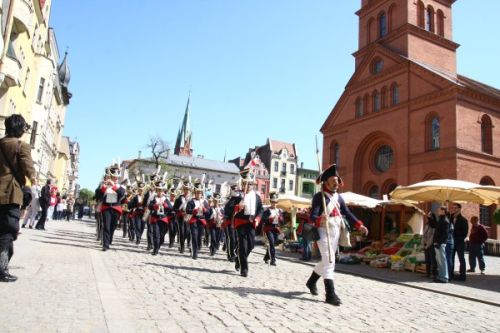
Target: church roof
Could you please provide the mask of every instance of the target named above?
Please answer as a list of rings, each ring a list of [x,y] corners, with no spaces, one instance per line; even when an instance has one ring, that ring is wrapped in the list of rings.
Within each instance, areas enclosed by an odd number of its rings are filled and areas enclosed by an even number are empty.
[[[175,149],[176,153],[181,146],[181,145],[185,147],[186,145],[190,146],[192,137],[192,133],[189,118],[189,109],[190,97],[188,97],[188,99],[182,124],[177,136]]]

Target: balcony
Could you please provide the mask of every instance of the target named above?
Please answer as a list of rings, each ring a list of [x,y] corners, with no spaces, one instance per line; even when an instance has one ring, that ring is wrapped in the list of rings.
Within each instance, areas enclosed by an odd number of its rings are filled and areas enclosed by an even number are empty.
[[[0,73],[0,82],[3,81],[2,86],[3,82],[7,87],[11,87],[19,85],[21,72],[21,65],[18,60],[7,55],[4,59],[4,62],[2,66],[2,73]]]
[[[20,0],[15,2],[13,9],[13,16],[19,24],[18,23],[17,27],[20,31],[18,32],[22,32],[26,31],[28,35],[31,30],[33,24],[33,20],[35,15],[33,6],[31,1],[24,0]]]

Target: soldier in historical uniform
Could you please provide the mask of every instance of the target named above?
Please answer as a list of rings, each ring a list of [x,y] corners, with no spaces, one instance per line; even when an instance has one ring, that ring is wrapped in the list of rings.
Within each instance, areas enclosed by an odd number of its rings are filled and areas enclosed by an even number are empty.
[[[233,219],[235,212],[235,207],[241,200],[241,194],[236,183],[230,187],[230,197],[224,207],[224,221],[221,227],[225,233],[225,237],[227,258],[230,262],[234,262],[236,258],[237,239],[234,227],[234,223]]]
[[[187,241],[189,247],[190,240],[190,236],[189,223],[184,220],[186,213],[185,211],[187,203],[190,199],[190,183],[185,179],[182,186],[183,190],[183,194],[178,197],[175,201],[174,206],[174,210],[176,217],[179,234],[178,240],[180,245],[179,250],[180,253],[184,253],[185,245]]]
[[[172,248],[175,241],[175,239],[177,232],[177,222],[175,214],[174,207],[176,196],[176,192],[175,188],[171,188],[169,191],[169,196],[167,199],[168,203],[168,207],[166,211],[167,217],[169,222],[168,225],[169,241],[168,248]]]
[[[147,185],[143,181],[139,181],[137,184],[136,192],[128,204],[129,208],[132,212],[132,216],[135,234],[136,245],[140,244],[140,242],[145,226],[144,216],[145,210],[144,191]]]
[[[122,213],[122,209],[121,202],[125,195],[125,190],[122,186],[118,184],[118,177],[120,177],[120,168],[116,165],[114,165],[109,168],[109,174],[111,178],[105,181],[101,188],[101,193],[103,194],[103,198],[101,206],[101,210],[103,223],[103,251],[108,250],[111,243],[112,243],[114,231],[115,230],[119,219]]]
[[[219,193],[214,193],[211,198],[211,206],[210,217],[208,223],[208,228],[210,235],[210,255],[214,256],[219,247],[221,234],[221,226],[224,220],[224,211],[220,205],[221,197]]]
[[[338,174],[336,165],[332,164],[319,175],[316,181],[322,186],[322,190],[314,195],[312,202],[312,206],[310,220],[318,229],[320,238],[317,242],[321,255],[321,260],[315,267],[313,272],[306,284],[312,295],[318,295],[318,291],[316,285],[318,279],[323,275],[326,293],[326,302],[333,305],[338,306],[341,304],[340,297],[335,293],[334,284],[335,253],[337,249],[341,230],[342,216],[344,216],[353,228],[367,235],[368,231],[361,221],[352,214],[342,198],[337,192],[339,185],[342,184],[342,180]],[[326,214],[323,206],[325,203],[326,209]]]
[[[270,194],[270,199],[271,205],[264,211],[262,219],[263,227],[263,234],[267,237],[268,243],[267,249],[264,258],[266,264],[271,260],[270,264],[274,266],[276,265],[275,249],[275,245],[281,232],[280,225],[283,221],[283,217],[282,213],[280,209],[275,206],[278,201],[278,194],[274,192]]]
[[[150,227],[153,233],[153,250],[152,254],[157,255],[159,251],[161,245],[162,229],[167,230],[168,219],[165,211],[169,208],[169,202],[166,197],[164,192],[166,188],[164,181],[155,181],[155,187],[156,193],[150,202],[148,207],[150,211]],[[165,233],[163,233],[164,238]]]
[[[147,252],[153,248],[153,228],[151,225],[149,215],[150,217],[150,213],[148,209],[149,205],[153,199],[155,195],[155,183],[158,179],[158,174],[151,174],[149,177],[149,184],[148,189],[145,193],[144,198],[144,205],[146,209],[143,217],[145,221],[147,230]]]
[[[201,245],[201,234],[206,224],[206,215],[209,209],[209,208],[202,196],[203,191],[202,187],[199,183],[194,189],[195,195],[186,205],[186,214],[190,216],[189,222],[191,234],[192,252],[192,258],[197,259],[198,255]]]
[[[240,275],[244,277],[248,277],[248,257],[254,247],[255,241],[255,228],[259,225],[263,212],[262,202],[259,194],[254,190],[253,186],[254,182],[249,169],[244,169],[241,174],[244,190],[244,195],[240,202],[234,207],[234,227],[235,227],[238,239],[238,256],[235,263],[235,269],[240,270]]]

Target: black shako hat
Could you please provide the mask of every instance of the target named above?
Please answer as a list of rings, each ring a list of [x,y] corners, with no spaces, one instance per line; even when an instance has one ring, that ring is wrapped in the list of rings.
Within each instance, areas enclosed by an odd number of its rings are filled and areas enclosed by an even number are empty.
[[[318,184],[319,184],[326,181],[329,177],[336,176],[338,177],[339,184],[342,184],[343,182],[340,176],[339,176],[336,164],[333,164],[328,167],[317,177],[316,182]]]

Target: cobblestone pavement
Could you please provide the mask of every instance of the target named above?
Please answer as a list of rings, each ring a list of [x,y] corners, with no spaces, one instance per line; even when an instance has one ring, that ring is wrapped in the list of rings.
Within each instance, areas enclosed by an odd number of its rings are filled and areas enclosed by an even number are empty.
[[[199,259],[195,261],[173,249],[162,249],[157,257],[145,252],[145,242],[138,246],[121,238],[121,231],[117,229],[112,250],[101,253],[99,245],[94,239],[94,224],[90,222],[73,222],[50,221],[46,232],[24,229],[15,245],[16,253],[10,265],[11,273],[19,277],[18,282],[0,284],[0,332],[241,332],[462,332],[466,331],[498,332],[500,328],[500,307],[408,287],[340,273],[336,274],[336,288],[343,302],[342,306],[334,307],[323,302],[324,287],[319,283],[320,296],[310,296],[304,284],[311,272],[311,267],[289,260],[279,259],[277,267],[265,265],[262,260],[263,250],[259,247],[251,254],[249,278],[241,278],[221,253],[210,259],[204,247]]]

